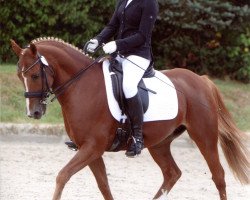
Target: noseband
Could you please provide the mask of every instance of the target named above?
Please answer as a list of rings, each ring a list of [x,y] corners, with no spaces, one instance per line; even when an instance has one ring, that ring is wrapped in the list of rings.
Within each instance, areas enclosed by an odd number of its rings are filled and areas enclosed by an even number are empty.
[[[47,104],[47,98],[52,94],[54,94],[54,92],[50,89],[48,81],[48,77],[46,71],[47,68],[51,73],[53,75],[54,75],[54,71],[53,70],[49,65],[44,57],[38,53],[38,59],[26,69],[25,70],[21,70],[21,72],[25,74],[26,73],[33,68],[36,64],[40,64],[41,77],[42,83],[42,88],[41,92],[24,92],[24,97],[27,98],[38,98],[42,99],[40,101],[41,104]],[[20,69],[19,65],[18,68]]]

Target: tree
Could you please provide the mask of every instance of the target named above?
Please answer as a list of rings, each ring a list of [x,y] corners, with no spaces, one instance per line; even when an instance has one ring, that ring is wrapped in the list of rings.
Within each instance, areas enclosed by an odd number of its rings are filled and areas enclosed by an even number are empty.
[[[223,76],[228,75],[234,78],[246,81],[250,81],[250,70],[249,53],[242,49],[243,44],[242,35],[246,37],[245,42],[249,38],[248,33],[250,10],[247,4],[243,3],[233,2],[218,0],[197,0],[193,1],[189,0],[159,0],[161,10],[160,11],[159,22],[157,25],[156,33],[162,33],[155,38],[154,43],[157,48],[156,50],[157,60],[163,58],[158,65],[166,65],[171,68],[174,67],[182,67],[187,68],[201,74],[208,74],[218,76]],[[235,46],[238,46],[241,50],[236,53]],[[245,44],[245,50],[249,47],[246,42]],[[244,53],[244,56],[239,57],[239,53]]]
[[[0,42],[0,62],[8,62],[12,60],[14,55],[10,50],[9,39],[16,39],[20,44],[25,45],[33,39],[40,37],[50,36],[57,37],[76,45],[81,48],[84,42],[95,35],[108,21],[113,11],[115,3],[115,0],[106,0],[105,2],[101,0],[80,0],[64,1],[54,0],[56,1],[48,0],[39,1],[37,0],[28,0],[30,1],[21,0],[17,1],[13,0],[0,1]]]

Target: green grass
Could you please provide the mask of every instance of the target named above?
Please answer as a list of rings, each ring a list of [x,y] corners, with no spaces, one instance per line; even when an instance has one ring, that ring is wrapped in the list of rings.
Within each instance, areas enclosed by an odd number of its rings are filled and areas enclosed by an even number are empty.
[[[232,115],[238,126],[239,127],[243,130],[250,130],[250,84],[243,84],[238,82],[232,81],[213,80],[220,90],[222,92],[224,99],[226,105]]]
[[[38,121],[38,120],[29,119],[25,114],[25,100],[23,94],[24,89],[20,81],[16,75],[16,66],[11,64],[0,65],[0,93],[1,97],[0,102],[0,122],[25,123],[51,123],[55,124],[59,123],[63,123],[61,111],[58,102],[54,102],[47,106],[47,113],[45,117]],[[230,111],[232,115],[240,129],[245,130],[250,130],[250,84],[243,84],[238,82],[232,81],[226,81],[214,79],[214,82],[218,87],[222,93],[227,107]]]
[[[25,100],[23,93],[24,93],[24,89],[22,84],[16,75],[16,66],[12,64],[4,64],[0,66],[0,122],[3,123],[7,122],[16,123],[53,123],[51,124],[63,123],[63,121],[60,107],[57,101],[55,101],[47,106],[46,116],[40,120],[36,120],[28,118],[25,113],[26,113]]]
[[[16,65],[10,64],[6,64],[2,65],[1,63],[0,68],[1,75],[2,74],[7,74],[11,73],[11,74],[16,72]]]

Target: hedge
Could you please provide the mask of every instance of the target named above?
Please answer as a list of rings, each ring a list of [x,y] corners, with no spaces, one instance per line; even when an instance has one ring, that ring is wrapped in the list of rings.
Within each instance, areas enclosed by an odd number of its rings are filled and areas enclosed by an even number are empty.
[[[246,82],[250,82],[250,11],[249,7],[250,3],[248,0],[198,0],[194,1],[186,0],[158,0],[160,7],[160,11],[153,35],[153,51],[155,56],[156,68],[160,69],[180,67],[189,69],[200,74],[207,74],[218,77],[223,77],[228,76],[232,78]],[[6,1],[0,1],[0,62],[12,62],[17,60],[10,49],[9,39],[13,39],[23,46],[35,38],[46,36],[51,36],[58,37],[81,48],[86,41],[97,34],[109,20],[113,12],[116,0],[80,0],[62,1],[42,0],[44,1],[32,0],[27,1],[21,0],[17,1],[11,0]]]

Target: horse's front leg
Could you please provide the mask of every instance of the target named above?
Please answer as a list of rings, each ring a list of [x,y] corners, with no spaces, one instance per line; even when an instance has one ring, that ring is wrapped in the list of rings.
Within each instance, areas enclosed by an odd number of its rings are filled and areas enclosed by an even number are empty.
[[[100,151],[99,153],[94,150],[93,145],[92,143],[88,144],[85,144],[81,146],[81,147],[75,155],[69,162],[58,174],[56,180],[56,186],[53,197],[53,200],[60,200],[61,198],[62,192],[66,183],[68,182],[72,175],[73,175],[88,165],[93,161],[100,157],[103,152],[101,153]]]
[[[102,193],[103,196],[105,200],[113,200],[113,197],[110,190],[107,176],[106,171],[105,163],[104,162],[102,157],[99,158],[95,160],[91,163],[89,165],[90,168],[95,177],[96,180],[99,188]]]

